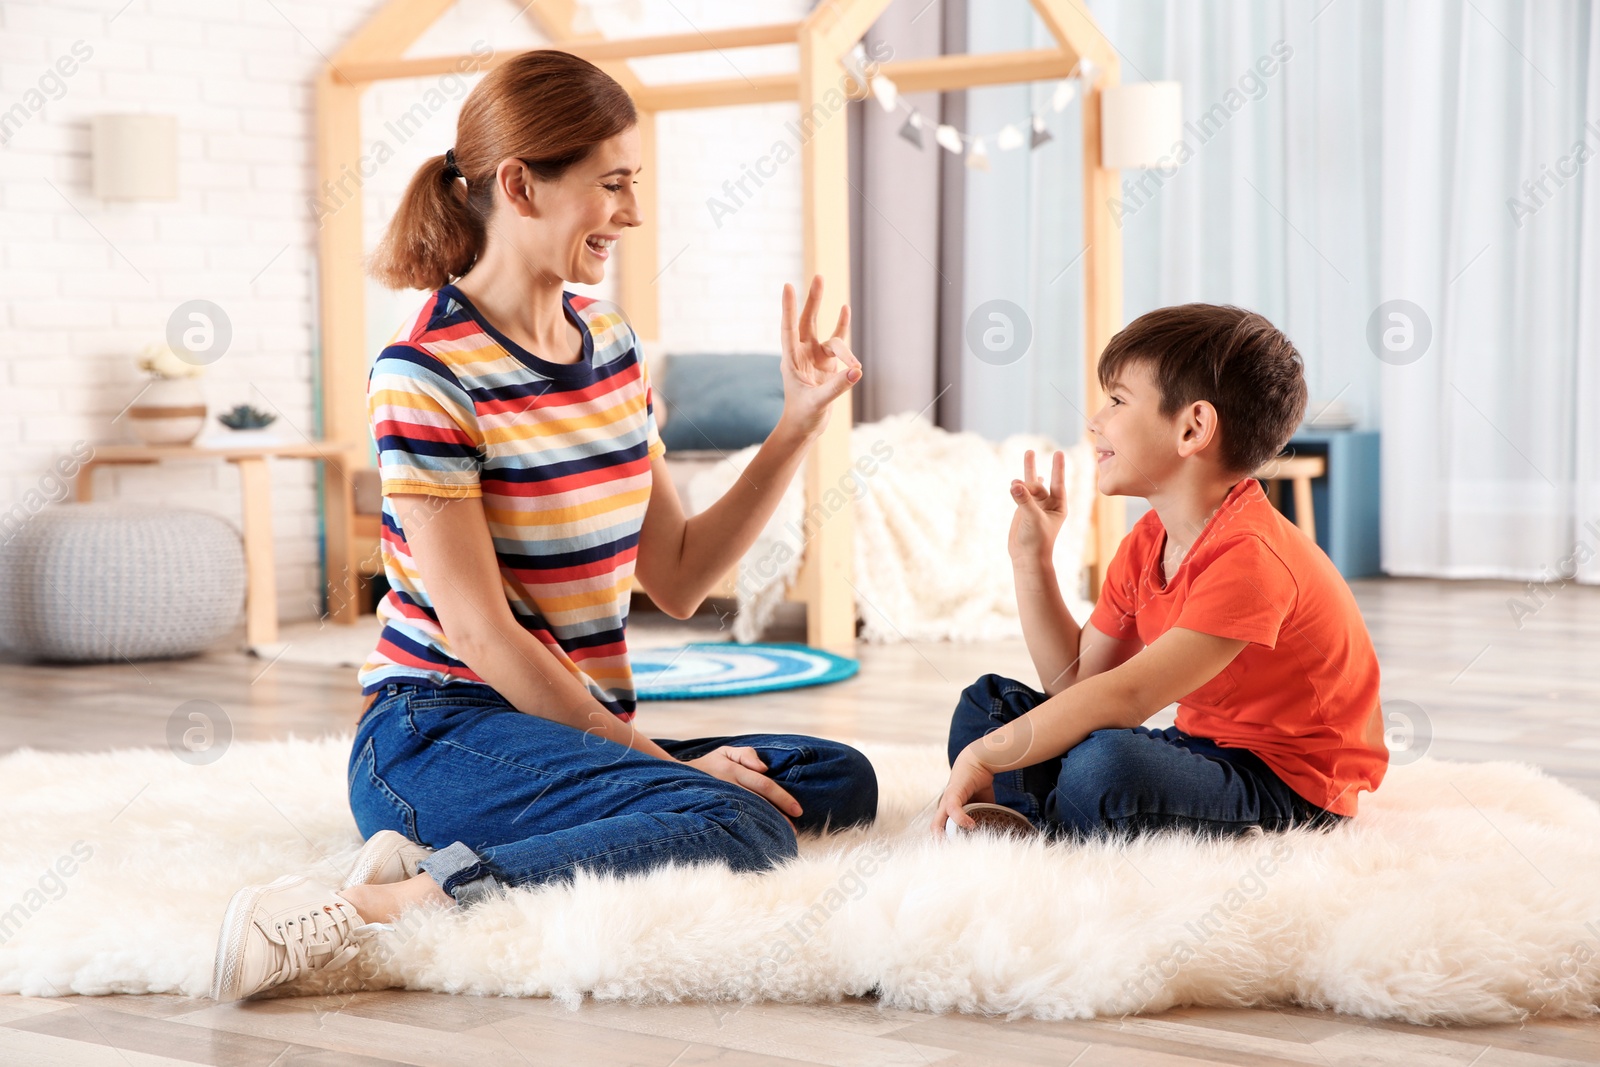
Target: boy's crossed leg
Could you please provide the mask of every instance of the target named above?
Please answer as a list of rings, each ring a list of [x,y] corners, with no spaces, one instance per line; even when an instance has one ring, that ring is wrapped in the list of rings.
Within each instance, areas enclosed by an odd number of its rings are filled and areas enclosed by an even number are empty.
[[[1073,837],[1130,835],[1159,830],[1179,829],[1219,835],[1236,835],[1257,827],[1275,832],[1299,825],[1335,825],[1345,818],[1316,807],[1293,791],[1259,757],[1242,748],[1226,748],[1175,728],[1099,729],[1066,753],[994,776],[995,801],[1022,813],[1043,831]],[[948,750],[951,764],[965,747],[1044,703],[1046,695],[1021,682],[989,673],[965,689],[952,718]]]

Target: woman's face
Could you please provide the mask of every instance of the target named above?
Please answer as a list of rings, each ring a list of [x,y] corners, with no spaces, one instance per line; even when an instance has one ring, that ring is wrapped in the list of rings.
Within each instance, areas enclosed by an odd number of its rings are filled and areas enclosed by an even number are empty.
[[[640,166],[640,136],[635,126],[597,145],[586,159],[570,168],[556,181],[534,180],[526,214],[519,218],[520,244],[530,262],[564,281],[594,285],[604,280],[605,268],[624,229],[640,225],[642,221],[635,192]]]

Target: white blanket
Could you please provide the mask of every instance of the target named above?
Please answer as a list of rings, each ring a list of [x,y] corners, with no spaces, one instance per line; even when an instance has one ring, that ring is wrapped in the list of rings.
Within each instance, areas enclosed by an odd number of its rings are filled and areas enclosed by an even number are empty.
[[[852,428],[850,438],[851,466],[829,486],[807,514],[802,477],[796,478],[763,533],[740,562],[735,640],[758,641],[784,594],[800,573],[805,544],[820,528],[854,506],[854,585],[863,641],[874,642],[1002,639],[1021,636],[1006,538],[1015,508],[1009,492],[1010,480],[1021,476],[1023,452],[1035,449],[1041,478],[1048,479],[1051,453],[1061,446],[1040,435],[1014,435],[997,445],[974,433],[950,433],[908,413]],[[1091,607],[1080,596],[1082,562],[1094,489],[1092,452],[1082,443],[1067,449],[1066,486],[1070,511],[1056,547],[1055,560],[1070,610],[1081,622]],[[753,446],[696,475],[686,488],[691,511],[704,510],[731,487],[758,450]]]

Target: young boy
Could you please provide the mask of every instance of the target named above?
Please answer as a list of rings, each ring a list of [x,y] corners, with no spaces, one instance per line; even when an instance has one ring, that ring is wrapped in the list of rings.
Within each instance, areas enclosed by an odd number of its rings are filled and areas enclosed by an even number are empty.
[[[1036,479],[1032,453],[1011,489],[1016,508],[1009,544],[1025,640],[1045,691],[990,674],[966,688],[954,714],[948,743],[952,774],[932,821],[935,832],[976,825],[964,806],[977,801],[1002,806],[974,809],[987,825],[1015,824],[1076,837],[1181,829],[1217,834],[1334,824],[1356,813],[1359,791],[1377,789],[1387,768],[1375,652],[1351,592],[1324,552],[1272,507],[1252,472],[1279,453],[1302,418],[1307,396],[1300,356],[1287,338],[1260,315],[1232,307],[1190,304],[1144,314],[1110,340],[1097,369],[1108,402],[1088,423],[1096,446],[1098,487],[1104,494],[1142,496],[1152,505],[1116,551],[1093,615],[1081,630],[1065,607],[1051,563],[1051,548],[1065,516],[1062,454],[1055,454],[1049,491]],[[1175,727],[1157,730],[1139,725],[1173,701],[1179,704]]]

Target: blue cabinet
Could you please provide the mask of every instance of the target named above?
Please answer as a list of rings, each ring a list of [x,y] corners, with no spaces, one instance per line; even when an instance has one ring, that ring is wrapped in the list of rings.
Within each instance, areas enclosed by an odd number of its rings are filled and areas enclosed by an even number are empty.
[[[1346,579],[1380,575],[1379,509],[1380,505],[1380,440],[1377,431],[1343,430],[1319,430],[1303,428],[1290,439],[1286,451],[1296,455],[1325,457],[1327,474],[1312,481],[1312,502],[1319,544]],[[1293,493],[1281,493],[1285,514],[1294,519]]]

